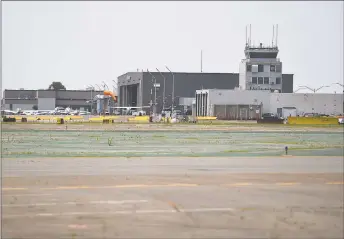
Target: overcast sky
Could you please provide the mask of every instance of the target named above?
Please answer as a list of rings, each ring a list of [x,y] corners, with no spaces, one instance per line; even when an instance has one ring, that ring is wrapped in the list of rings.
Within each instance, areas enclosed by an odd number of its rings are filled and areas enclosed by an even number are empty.
[[[331,2],[223,2],[202,1],[188,2],[72,2],[9,2],[2,2],[2,71],[3,89],[30,89],[47,88],[52,81],[60,81],[69,89],[82,89],[88,84],[100,84],[103,80],[110,86],[119,75],[139,69],[147,69],[154,71],[157,67],[163,72],[166,64],[172,71],[193,72],[200,72],[200,52],[203,48],[203,72],[238,72],[240,59],[244,58],[245,28],[246,24],[252,24],[252,42],[257,43],[270,44],[272,40],[272,24],[279,24],[278,45],[280,50],[279,57],[283,63],[283,73],[294,73],[294,90],[299,85],[307,85],[314,88],[337,82],[343,83],[343,1]],[[342,92],[342,87],[334,86],[330,88],[325,88],[320,92]]]

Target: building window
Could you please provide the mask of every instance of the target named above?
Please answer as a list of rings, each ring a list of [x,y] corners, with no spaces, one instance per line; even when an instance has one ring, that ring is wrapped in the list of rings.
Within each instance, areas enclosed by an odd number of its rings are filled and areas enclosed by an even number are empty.
[[[252,65],[252,70],[251,68],[252,72],[258,72],[258,65]]]
[[[270,72],[275,72],[276,71],[275,66],[276,65],[270,65]]]
[[[263,84],[263,77],[258,77],[258,84]]]
[[[257,77],[252,77],[252,84],[257,84]]]
[[[281,84],[281,79],[282,78],[278,77],[276,79],[276,84]]]
[[[258,72],[264,72],[264,65],[258,65]]]
[[[282,72],[282,65],[276,65],[276,72]]]
[[[269,77],[264,77],[264,84],[269,84]]]
[[[246,66],[247,72],[251,72],[252,70],[252,66],[250,65],[248,65]]]

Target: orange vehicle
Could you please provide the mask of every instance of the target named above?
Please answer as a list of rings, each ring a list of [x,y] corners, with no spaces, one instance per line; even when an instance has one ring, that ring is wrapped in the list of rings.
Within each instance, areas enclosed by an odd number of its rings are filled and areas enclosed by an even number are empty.
[[[109,91],[104,91],[104,95],[111,96],[113,98],[114,102],[117,102],[117,95],[113,94],[113,92]]]

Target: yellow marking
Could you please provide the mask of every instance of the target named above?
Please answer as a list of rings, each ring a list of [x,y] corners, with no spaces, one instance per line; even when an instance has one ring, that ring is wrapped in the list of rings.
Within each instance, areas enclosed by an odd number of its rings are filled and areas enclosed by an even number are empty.
[[[276,185],[283,186],[287,186],[298,185],[301,183],[293,182],[285,182],[281,183],[276,183]]]
[[[241,208],[242,211],[251,211],[256,210],[256,208]]]
[[[28,188],[2,188],[2,190],[5,190],[3,191],[8,190],[28,190]]]
[[[328,182],[325,184],[335,185],[339,185],[344,184],[344,182]]]

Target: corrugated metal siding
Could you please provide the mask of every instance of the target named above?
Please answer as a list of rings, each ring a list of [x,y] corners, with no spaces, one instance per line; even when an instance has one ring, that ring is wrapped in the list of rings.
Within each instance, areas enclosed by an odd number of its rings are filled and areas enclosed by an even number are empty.
[[[260,112],[261,108],[260,106],[242,105],[214,105],[214,115],[212,116],[216,116],[219,120],[249,120],[256,119],[260,118],[260,113],[256,113],[257,108]]]

